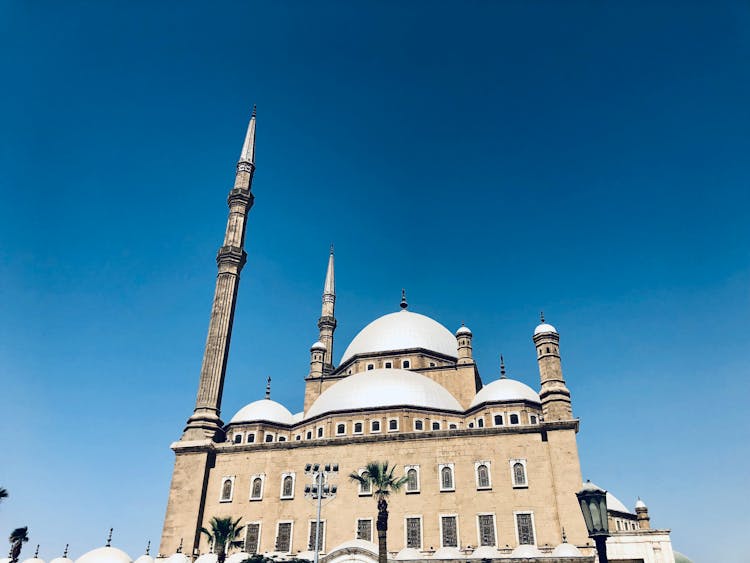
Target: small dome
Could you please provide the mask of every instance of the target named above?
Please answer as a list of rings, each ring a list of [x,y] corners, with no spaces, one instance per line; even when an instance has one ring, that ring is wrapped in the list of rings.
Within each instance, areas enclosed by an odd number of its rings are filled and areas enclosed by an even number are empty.
[[[70,558],[66,557],[58,557],[51,560],[50,563],[73,563],[73,562]],[[0,559],[0,563],[3,563],[3,560]],[[8,561],[10,561],[9,558]]]
[[[635,508],[637,509],[639,508],[646,509],[647,507],[644,501],[643,501],[639,498],[638,498],[635,504]]]
[[[481,546],[477,547],[469,557],[471,559],[496,559],[502,557],[500,553],[495,547],[491,546]]]
[[[633,514],[633,512],[629,509],[618,499],[611,493],[607,491],[606,494],[607,511],[614,511],[627,514]],[[590,481],[587,481],[583,486],[582,490],[594,491],[595,490],[605,490]]]
[[[252,402],[241,409],[230,420],[229,424],[253,422],[258,421],[265,421],[290,425],[293,423],[293,417],[290,411],[285,407],[279,403],[270,399],[263,399]]]
[[[421,560],[425,557],[420,553],[420,551],[414,548],[404,548],[398,552],[395,558],[397,560]]]
[[[37,557],[31,557],[33,558],[28,558],[24,560],[23,559],[23,563],[45,563],[43,560]]]
[[[251,558],[252,556],[251,554],[243,552],[237,552],[228,556],[225,561],[227,563],[241,563],[247,559]]]
[[[3,557],[5,558],[0,558],[0,563],[10,563],[11,561],[11,559],[7,557]]]
[[[101,547],[90,551],[80,557],[76,561],[76,563],[131,563],[131,558],[122,550],[112,547]]]
[[[693,563],[693,561],[683,554],[676,551],[673,552],[674,556],[675,563]]]
[[[536,403],[540,403],[539,395],[530,387],[519,381],[506,378],[501,378],[490,383],[482,388],[471,402],[470,408],[486,402],[505,402],[527,400]]]
[[[462,325],[456,332],[455,334],[457,337],[460,336],[465,335],[472,336],[472,331],[467,327]]]
[[[553,551],[551,555],[559,557],[581,557],[582,555],[576,546],[566,542],[565,542],[558,545]]]
[[[137,558],[134,563],[155,563],[155,562],[154,558],[149,555],[144,554]]]
[[[554,326],[547,323],[541,323],[536,327],[534,331],[534,335],[542,334],[547,333],[558,333],[557,329]]]
[[[432,556],[433,559],[464,559],[463,555],[458,548],[454,547],[442,547],[436,550]]]
[[[402,310],[402,311],[385,315],[371,322],[358,333],[346,349],[341,360],[342,364],[355,355],[419,348],[435,352],[453,358],[457,358],[457,344],[454,335],[440,323],[424,315]]]
[[[415,372],[395,368],[393,369],[376,369],[351,375],[336,383],[320,395],[310,407],[305,416],[308,419],[325,413],[394,406],[411,406],[447,411],[463,411],[462,407],[449,391],[431,379]]]
[[[316,341],[311,347],[311,351],[314,351],[318,350],[322,351],[326,351],[326,345],[319,341]]]
[[[218,555],[215,553],[207,553],[201,555],[196,559],[195,563],[217,563],[218,559]]]
[[[167,563],[190,563],[190,559],[183,553],[175,553],[167,559]]]
[[[353,539],[345,542],[337,546],[333,549],[328,552],[330,554],[339,551],[352,548],[364,550],[377,555],[378,551],[378,546],[371,542],[365,540],[359,539]]]
[[[520,558],[524,558],[541,557],[542,554],[535,545],[520,545],[514,549],[511,554],[511,557]]]

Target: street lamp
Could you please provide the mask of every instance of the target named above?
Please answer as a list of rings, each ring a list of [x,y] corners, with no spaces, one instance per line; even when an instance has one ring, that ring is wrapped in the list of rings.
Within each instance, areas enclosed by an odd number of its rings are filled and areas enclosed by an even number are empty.
[[[587,480],[582,489],[576,494],[583,514],[589,537],[594,539],[598,555],[599,563],[608,563],[606,543],[606,539],[610,536],[608,525],[608,514],[606,500],[606,491],[598,487]]]
[[[339,463],[313,464],[309,463],[305,465],[305,475],[312,477],[312,484],[305,486],[304,493],[305,497],[317,502],[317,510],[314,551],[314,563],[319,563],[320,532],[321,518],[321,511],[323,500],[331,500],[337,495],[337,486],[333,484],[328,484],[329,478],[329,474],[333,479],[338,475],[339,467]]]

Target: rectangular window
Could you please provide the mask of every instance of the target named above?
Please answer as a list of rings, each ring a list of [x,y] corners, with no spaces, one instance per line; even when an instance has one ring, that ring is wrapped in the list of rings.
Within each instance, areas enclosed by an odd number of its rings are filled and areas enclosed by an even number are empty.
[[[441,516],[442,547],[458,547],[458,539],[457,520],[456,516]]]
[[[357,519],[357,539],[368,541],[372,541],[372,519]]]
[[[385,362],[385,368],[387,369],[391,369],[392,367],[392,362]]]
[[[353,433],[356,434],[362,434],[363,432],[363,423],[361,422],[355,422],[353,428]]]
[[[381,431],[380,421],[371,421],[371,432],[373,433],[377,433]]]
[[[275,545],[275,551],[285,553],[291,552],[291,544],[292,522],[279,522],[277,529],[277,535]]]
[[[487,515],[479,515],[478,518],[479,538],[480,546],[496,546],[495,530],[494,515],[491,514]]]
[[[503,419],[503,415],[499,414],[495,414],[493,418],[494,425],[497,426],[501,426],[504,424]]]
[[[406,518],[406,546],[410,548],[421,549],[422,545],[421,538],[421,518],[417,517]]]
[[[243,550],[247,553],[251,554],[255,554],[258,552],[260,535],[260,523],[249,523],[246,527],[245,549]]]
[[[516,513],[516,522],[518,537],[518,543],[524,545],[522,544],[535,545],[535,540],[533,526],[533,518],[531,513]]]
[[[308,546],[308,550],[312,551],[316,551],[315,544],[316,530],[317,526],[315,521],[310,521],[310,529]],[[324,542],[325,526],[325,522],[321,521],[320,533],[318,539],[318,546],[317,551],[323,551]]]
[[[517,425],[520,423],[519,414],[517,413],[511,413],[509,416],[509,420],[511,425]]]
[[[390,419],[388,422],[388,427],[389,431],[397,431],[398,429],[398,419]]]

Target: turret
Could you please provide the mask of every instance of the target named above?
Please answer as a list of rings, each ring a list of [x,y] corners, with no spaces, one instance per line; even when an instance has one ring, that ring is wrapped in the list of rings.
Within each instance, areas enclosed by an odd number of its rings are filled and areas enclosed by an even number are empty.
[[[317,340],[311,347],[310,352],[311,356],[310,363],[310,370],[309,377],[321,378],[323,374],[324,361],[327,351],[325,344]]]
[[[566,387],[562,372],[559,348],[559,335],[555,327],[545,322],[543,313],[541,314],[541,322],[534,331],[533,340],[536,347],[541,383],[540,397],[542,404],[544,420],[548,422],[572,419],[572,411],[570,397],[570,392]]]
[[[321,316],[318,321],[319,335],[319,342],[325,346],[325,355],[324,359],[323,372],[330,373],[333,369],[333,337],[337,322],[335,318],[335,298],[334,255],[334,247],[331,245],[322,298],[322,305]]]
[[[639,497],[635,505],[635,509],[638,523],[640,529],[650,529],[650,519],[647,506]]]
[[[462,325],[455,333],[457,341],[458,353],[458,365],[474,364],[472,348],[472,342],[473,334],[469,328],[462,324]]]

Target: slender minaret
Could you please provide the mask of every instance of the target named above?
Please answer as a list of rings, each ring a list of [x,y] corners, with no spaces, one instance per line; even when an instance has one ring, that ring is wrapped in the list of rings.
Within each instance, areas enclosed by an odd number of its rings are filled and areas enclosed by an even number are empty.
[[[533,337],[537,352],[537,359],[539,367],[541,383],[540,397],[542,405],[544,420],[548,422],[573,419],[570,396],[570,392],[567,388],[563,377],[559,349],[559,335],[554,326],[546,323],[542,312],[541,323],[535,329]]]
[[[337,324],[335,317],[335,298],[334,251],[333,245],[331,245],[322,298],[322,307],[321,316],[318,321],[319,335],[319,340],[325,347],[324,362],[323,369],[324,373],[330,373],[333,369],[333,337]]]
[[[457,340],[458,360],[457,364],[473,364],[474,362],[472,354],[472,341],[473,335],[470,329],[463,324],[456,332],[455,335]]]
[[[255,167],[255,146],[256,112],[254,107],[237,167],[235,181],[228,198],[229,214],[224,241],[217,255],[218,274],[194,414],[188,419],[182,441],[210,439],[220,441],[223,437],[222,422],[220,418],[220,409],[234,317],[240,273],[246,261],[246,253],[244,249],[247,217],[254,200],[251,188]]]

